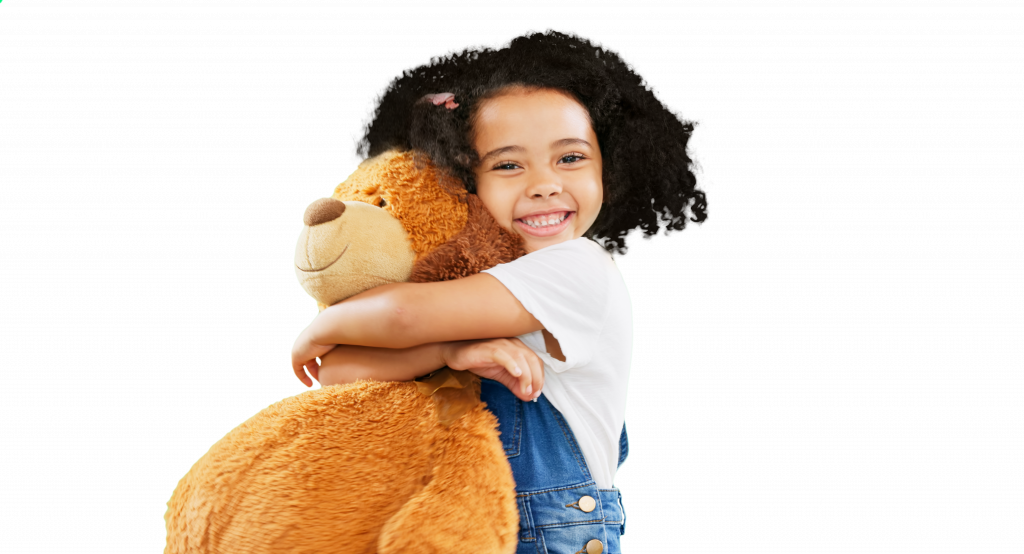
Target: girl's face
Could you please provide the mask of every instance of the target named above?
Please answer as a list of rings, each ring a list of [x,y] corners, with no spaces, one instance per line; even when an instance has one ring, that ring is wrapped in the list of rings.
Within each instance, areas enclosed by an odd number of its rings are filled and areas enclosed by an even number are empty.
[[[567,95],[551,89],[530,90],[514,89],[508,93],[484,101],[479,108],[474,124],[474,146],[481,160],[475,171],[478,197],[501,226],[523,237],[527,252],[581,237],[596,220],[603,200],[602,161],[598,143],[585,108]]]

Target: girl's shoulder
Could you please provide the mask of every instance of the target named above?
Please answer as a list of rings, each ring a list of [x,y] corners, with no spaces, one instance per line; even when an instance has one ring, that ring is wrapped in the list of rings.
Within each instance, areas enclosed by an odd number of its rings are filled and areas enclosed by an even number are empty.
[[[578,278],[590,280],[603,273],[618,271],[610,253],[596,242],[588,238],[581,237],[536,250],[508,263],[498,265],[493,269],[531,273],[537,275],[546,274],[559,280]],[[493,273],[490,269],[485,272]]]

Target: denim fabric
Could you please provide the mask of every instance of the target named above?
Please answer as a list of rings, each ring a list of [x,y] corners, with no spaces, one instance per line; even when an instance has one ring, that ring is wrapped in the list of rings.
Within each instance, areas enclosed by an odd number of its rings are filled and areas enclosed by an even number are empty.
[[[481,379],[481,397],[498,420],[502,443],[510,463],[515,481],[520,518],[518,554],[575,554],[585,549],[588,542],[596,538],[603,542],[603,554],[620,554],[619,537],[625,530],[625,516],[618,488],[598,489],[572,431],[561,414],[542,394],[536,402],[522,402],[497,381]],[[620,436],[619,465],[629,453],[625,425]],[[589,513],[579,508],[579,500],[588,495],[596,501],[596,507]]]

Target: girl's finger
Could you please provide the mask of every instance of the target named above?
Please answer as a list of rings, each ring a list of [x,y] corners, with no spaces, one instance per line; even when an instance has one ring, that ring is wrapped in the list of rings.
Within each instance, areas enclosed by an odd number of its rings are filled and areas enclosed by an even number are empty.
[[[505,369],[512,377],[514,379],[519,378],[523,375],[522,366],[517,365],[515,359],[504,350],[496,348],[490,355],[494,362]],[[521,389],[523,395],[526,394],[525,389]]]
[[[543,362],[540,357],[535,354],[531,352],[532,357],[536,366],[537,373],[536,373],[538,382],[541,389],[543,389],[545,379],[544,366]]]
[[[315,359],[309,360],[293,369],[300,380],[308,387],[312,387],[312,382],[306,372],[307,367],[309,369],[309,373],[315,377],[317,375],[319,367]]]
[[[524,370],[519,378],[519,390],[522,391],[522,400],[528,400],[530,394],[534,393],[534,387],[536,386],[534,382],[534,372],[526,363],[526,359],[522,354],[522,352],[516,352],[516,364]]]
[[[533,376],[533,381],[535,385],[533,393],[533,399],[539,397],[544,385],[544,377],[543,364],[535,353],[529,351],[526,355],[526,362]]]
[[[527,400],[532,391],[530,390],[531,374],[529,367],[525,363],[521,363],[521,357],[515,349],[509,349],[517,355],[510,354],[507,349],[495,346],[491,352],[491,357],[493,361],[506,369],[507,374],[511,376],[510,381],[519,383],[519,392],[515,393],[512,387],[508,388],[518,397],[523,400]],[[503,344],[500,346],[509,346]]]
[[[298,379],[309,388],[313,385],[307,376],[304,369],[302,365],[293,365],[293,371]]]
[[[522,373],[522,369],[517,365],[515,361],[508,353],[503,350],[495,348],[491,353],[491,358],[492,362],[504,367],[508,372],[514,376],[518,376]]]

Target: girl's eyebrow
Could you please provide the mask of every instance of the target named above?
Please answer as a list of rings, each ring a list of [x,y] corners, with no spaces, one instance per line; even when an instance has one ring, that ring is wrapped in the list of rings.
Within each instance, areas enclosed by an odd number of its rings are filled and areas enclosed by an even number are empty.
[[[485,162],[489,159],[506,153],[511,152],[521,153],[527,151],[524,147],[516,145],[512,145],[498,148],[489,152],[481,158],[480,162],[481,164]]]
[[[525,147],[515,145],[497,148],[491,151],[482,157],[480,163],[484,163],[490,158],[511,152],[522,153],[526,151]],[[587,147],[592,148],[591,144],[585,140],[578,138],[565,138],[556,141],[551,144],[551,148],[558,148],[574,144],[579,144]]]
[[[583,145],[587,147],[592,148],[591,144],[585,140],[578,138],[565,138],[559,140],[552,143],[551,148],[557,148],[565,146],[574,144],[578,144]]]

